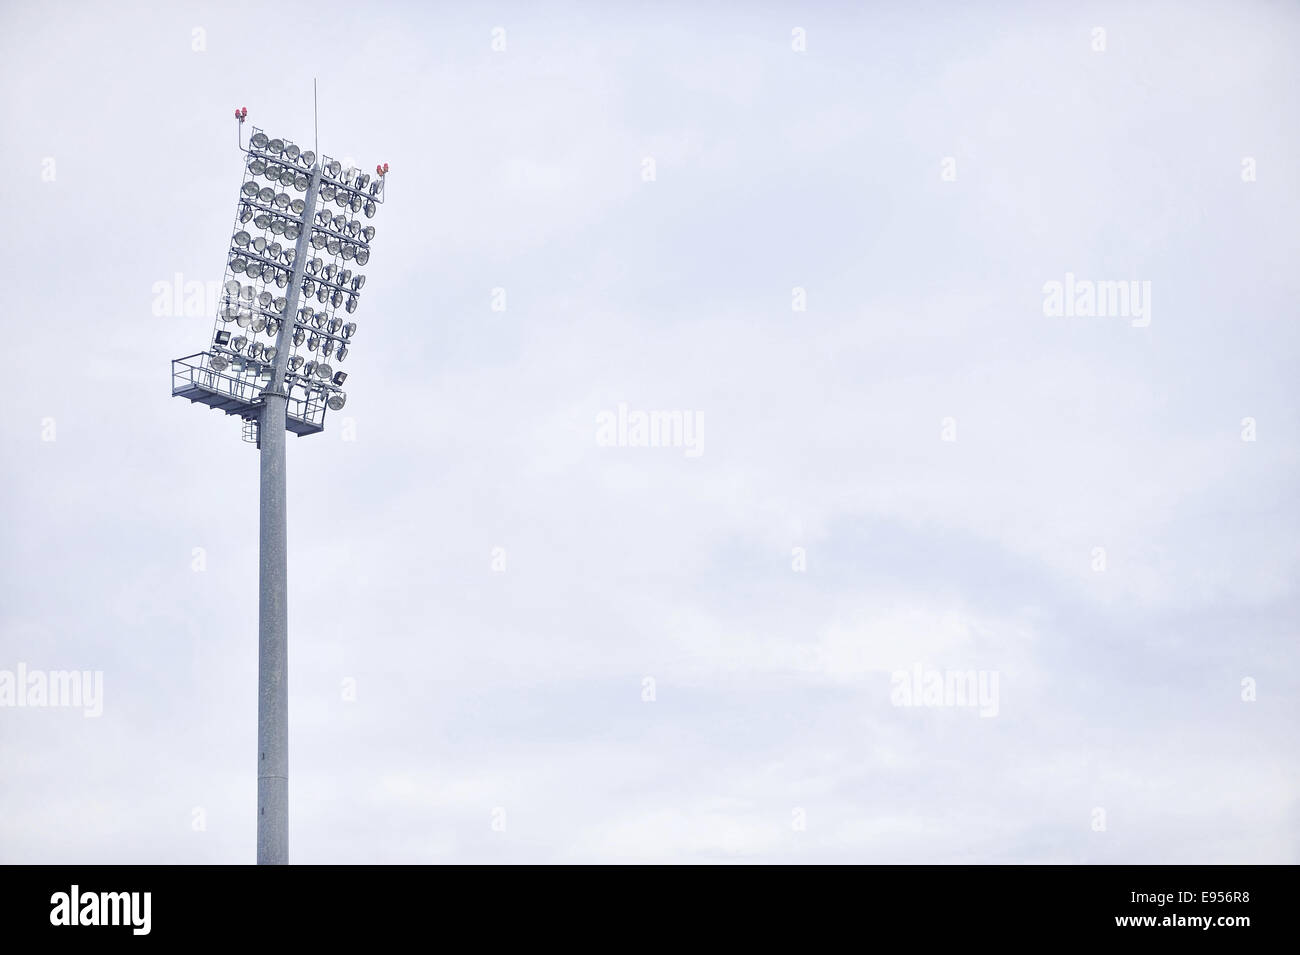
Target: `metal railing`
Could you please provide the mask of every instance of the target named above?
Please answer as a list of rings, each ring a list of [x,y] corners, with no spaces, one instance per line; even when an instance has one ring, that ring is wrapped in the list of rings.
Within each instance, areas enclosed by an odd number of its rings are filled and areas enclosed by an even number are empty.
[[[255,418],[261,406],[261,398],[266,382],[259,376],[215,370],[210,365],[212,353],[202,352],[172,361],[172,393],[205,403],[245,418]],[[292,396],[288,397],[287,412],[289,429],[301,434],[322,430],[326,407],[323,401]]]

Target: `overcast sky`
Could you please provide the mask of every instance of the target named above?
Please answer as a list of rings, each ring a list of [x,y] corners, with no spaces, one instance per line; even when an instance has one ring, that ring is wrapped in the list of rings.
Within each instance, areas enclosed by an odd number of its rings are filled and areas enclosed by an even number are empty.
[[[102,671],[102,716],[69,707],[0,707],[0,862],[252,862],[255,854],[258,458],[234,419],[170,396],[170,360],[204,349],[214,326],[210,307],[158,315],[156,283],[220,283],[242,173],[233,109],[246,105],[250,125],[311,146],[313,76],[320,82],[319,151],[391,169],[348,361],[348,403],[320,435],[289,441],[291,861],[298,862],[944,862],[1245,863],[1300,861],[1297,304],[1300,13],[1290,3],[1018,4],[525,4],[6,4],[0,14],[6,291],[1,389],[0,671]],[[900,705],[898,671],[996,677],[997,707]],[[607,446],[596,420],[626,412],[681,411],[697,428],[694,447]],[[1135,282],[1131,314],[1049,315],[1047,287],[1068,282]]]

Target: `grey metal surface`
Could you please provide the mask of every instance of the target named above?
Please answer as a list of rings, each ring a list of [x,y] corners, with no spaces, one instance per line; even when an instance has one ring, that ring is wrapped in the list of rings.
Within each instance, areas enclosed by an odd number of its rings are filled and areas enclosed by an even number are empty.
[[[281,395],[266,395],[259,431],[260,450],[259,617],[258,773],[257,864],[288,864],[288,799],[287,582],[285,436],[286,399]]]
[[[318,161],[312,172],[303,218],[304,227],[297,239],[292,278],[288,287],[284,314],[277,336],[272,378],[264,394],[259,432],[260,450],[258,777],[257,864],[288,864],[288,774],[287,533],[285,435],[287,396],[284,384],[289,342],[295,323],[299,296],[309,245],[321,168]]]

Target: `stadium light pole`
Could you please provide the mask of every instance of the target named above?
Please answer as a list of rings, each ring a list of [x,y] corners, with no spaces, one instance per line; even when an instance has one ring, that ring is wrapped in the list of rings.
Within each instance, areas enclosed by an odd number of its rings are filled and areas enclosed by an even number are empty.
[[[259,450],[259,548],[257,864],[288,864],[288,663],[286,430],[302,436],[323,430],[326,410],[341,410],[347,398],[341,387],[348,375],[333,371],[328,359],[344,360],[357,325],[336,317],[338,307],[354,313],[365,276],[353,274],[347,263],[366,264],[375,230],[345,213],[373,215],[383,198],[387,164],[378,165],[373,183],[369,175],[255,130],[246,151],[246,171],[213,340],[207,351],[173,361],[172,393],[245,419],[245,439],[256,438]],[[287,188],[283,193],[256,183],[258,176]],[[332,201],[344,211],[336,216],[317,208]],[[221,326],[233,323],[250,334],[236,336]],[[313,295],[325,308],[298,307]],[[292,251],[281,247],[278,236],[295,239]],[[250,223],[263,233],[254,238],[243,226]],[[311,252],[324,250],[331,260],[328,264]],[[235,111],[242,130],[247,109]],[[290,197],[288,188],[306,194],[301,200]],[[286,289],[284,297],[275,297],[272,287]],[[257,340],[259,333],[273,339],[273,345]],[[252,280],[247,286],[233,276],[241,275]],[[305,345],[313,360],[299,353]]]

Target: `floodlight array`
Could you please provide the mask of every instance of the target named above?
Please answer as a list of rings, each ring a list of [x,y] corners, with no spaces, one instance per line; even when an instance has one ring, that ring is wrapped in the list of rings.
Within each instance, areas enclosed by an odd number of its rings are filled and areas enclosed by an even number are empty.
[[[287,317],[287,288],[293,277],[298,236],[309,229],[309,260],[304,264],[299,307],[286,342],[291,351],[286,364],[286,381],[291,393],[297,388],[305,399],[319,398],[332,410],[340,410],[347,400],[342,386],[348,375],[334,366],[346,359],[358,326],[350,317],[357,309],[365,278],[356,268],[367,264],[376,229],[368,223],[383,200],[386,166],[377,167],[375,177],[326,157],[321,160],[315,217],[306,221],[307,198],[317,156],[289,141],[255,130],[249,141],[238,208],[208,364],[211,369],[257,385],[270,383],[280,327]]]

